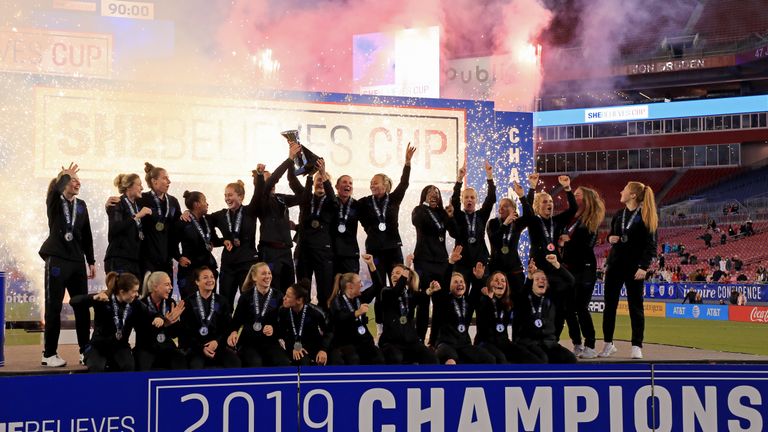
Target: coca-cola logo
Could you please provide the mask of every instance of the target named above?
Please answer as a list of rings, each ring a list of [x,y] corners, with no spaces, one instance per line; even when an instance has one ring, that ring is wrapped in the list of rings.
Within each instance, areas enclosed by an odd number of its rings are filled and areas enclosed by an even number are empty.
[[[768,309],[764,309],[756,307],[754,307],[750,314],[750,321],[755,322],[759,322],[768,323]]]

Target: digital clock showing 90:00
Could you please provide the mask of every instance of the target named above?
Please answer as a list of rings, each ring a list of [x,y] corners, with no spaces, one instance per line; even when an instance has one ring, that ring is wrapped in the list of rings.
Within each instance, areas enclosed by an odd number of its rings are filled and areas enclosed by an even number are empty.
[[[134,2],[114,0],[101,0],[101,16],[127,18],[153,20],[154,18],[154,4],[145,2]]]

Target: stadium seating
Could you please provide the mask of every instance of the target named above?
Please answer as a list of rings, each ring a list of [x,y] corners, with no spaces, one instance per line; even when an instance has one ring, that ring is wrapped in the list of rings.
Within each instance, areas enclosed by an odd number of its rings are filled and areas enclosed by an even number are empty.
[[[696,194],[706,188],[726,180],[743,171],[744,169],[740,167],[728,167],[724,168],[694,168],[687,170],[667,192],[661,200],[662,205],[672,204],[685,199]]]

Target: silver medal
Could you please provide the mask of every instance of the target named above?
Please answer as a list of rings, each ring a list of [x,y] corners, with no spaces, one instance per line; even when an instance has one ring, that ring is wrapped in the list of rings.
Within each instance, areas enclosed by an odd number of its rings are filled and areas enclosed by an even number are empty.
[[[123,335],[121,330],[117,330],[116,334],[116,338],[118,341],[122,339]]]
[[[472,244],[476,243],[476,241],[477,241],[475,237],[469,237],[468,240],[469,243]]]
[[[386,223],[382,222],[378,224],[378,227],[379,231],[386,231]]]
[[[627,243],[628,241],[628,234],[627,236],[626,234],[621,236],[620,241],[623,243]]]
[[[312,220],[311,224],[310,224],[312,228],[316,228],[315,229],[319,228],[320,224],[321,223],[317,220]]]
[[[497,324],[496,327],[496,331],[499,333],[503,333],[505,329],[505,326],[502,324]]]
[[[64,237],[66,241],[70,242],[71,241],[74,239],[73,233],[69,232],[67,232]]]
[[[466,326],[463,324],[459,324],[457,327],[457,328],[460,333],[464,333],[466,330]]]
[[[259,332],[262,331],[262,325],[261,323],[257,321],[256,323],[255,321],[252,327],[255,332]]]
[[[199,334],[202,336],[207,336],[209,332],[209,330],[207,326],[204,326],[199,329]]]
[[[537,319],[534,321],[534,325],[538,328],[541,328],[543,325],[543,323],[541,319]]]
[[[143,241],[145,237],[144,233],[141,231],[138,232],[138,237],[140,241]]]
[[[166,335],[163,333],[158,333],[158,335],[156,337],[157,342],[162,344],[163,343],[166,341]]]
[[[405,316],[401,316],[399,319],[400,324],[404,325],[405,324],[407,323],[407,317]]]
[[[345,233],[346,231],[346,226],[344,224],[340,224],[337,229],[339,233]]]
[[[361,325],[359,327],[358,325],[357,331],[360,335],[364,335],[366,331],[365,327]]]

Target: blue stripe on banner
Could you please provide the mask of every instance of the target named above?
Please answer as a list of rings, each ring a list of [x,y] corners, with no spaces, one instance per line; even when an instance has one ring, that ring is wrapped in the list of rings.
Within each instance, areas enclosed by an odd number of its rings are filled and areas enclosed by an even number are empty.
[[[678,299],[682,300],[690,288],[694,288],[697,292],[702,294],[703,301],[711,301],[728,300],[733,290],[737,291],[744,294],[748,302],[764,302],[768,301],[768,285],[762,284],[729,284],[707,283],[663,283],[645,282],[644,298],[649,299],[656,299],[661,300]],[[603,282],[597,282],[593,290],[593,296],[603,297],[604,293]],[[622,298],[626,298],[626,289],[622,288],[620,295]]]
[[[0,431],[43,430],[72,431],[109,430],[114,431],[261,430],[420,430],[424,427],[431,430],[663,430],[705,430],[762,430],[768,415],[768,366],[749,364],[736,367],[719,365],[582,364],[578,365],[531,365],[428,367],[320,367],[292,368],[185,371],[169,372],[0,377]],[[67,388],[66,398],[48,391],[52,388]],[[119,400],[104,395],[109,388]]]
[[[728,306],[722,305],[688,304],[668,303],[666,305],[666,318],[680,318],[706,320],[728,320]]]

